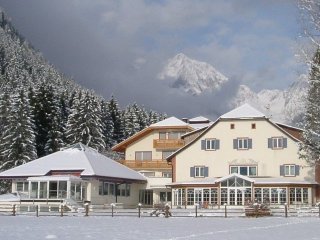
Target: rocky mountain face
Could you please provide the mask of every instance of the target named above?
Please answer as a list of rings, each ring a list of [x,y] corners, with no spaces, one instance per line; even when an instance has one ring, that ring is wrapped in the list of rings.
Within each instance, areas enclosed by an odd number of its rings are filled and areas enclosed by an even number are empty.
[[[301,121],[304,111],[308,84],[306,75],[301,75],[299,79],[291,85],[288,89],[284,90],[273,89],[273,90],[266,89],[259,92],[255,92],[245,85],[240,85],[236,95],[230,98],[228,107],[231,108],[237,107],[245,103],[248,103],[262,112],[275,121],[295,125]],[[214,68],[214,67],[207,63],[194,60],[181,53],[169,60],[160,74],[160,79],[173,79],[172,87],[178,88],[193,95],[200,95],[208,91],[215,95],[228,81],[228,78]]]
[[[169,59],[165,67],[158,77],[161,79],[167,79],[169,78],[174,80],[172,87],[176,88],[180,88],[189,93],[193,95],[200,95],[202,92],[207,91],[213,92],[220,89],[223,84],[228,81],[228,78],[226,77],[209,64],[204,62],[197,61],[189,58],[181,53],[170,59]]]

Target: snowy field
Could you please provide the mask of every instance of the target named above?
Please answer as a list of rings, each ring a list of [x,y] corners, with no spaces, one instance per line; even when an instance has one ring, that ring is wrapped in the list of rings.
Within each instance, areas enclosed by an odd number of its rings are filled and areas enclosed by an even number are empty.
[[[117,240],[128,239],[132,240],[139,239],[170,239],[175,240],[192,239],[208,239],[212,240],[217,239],[229,240],[234,239],[238,240],[259,239],[263,239],[282,240],[286,239],[295,240],[320,239],[320,218],[279,218],[275,217],[261,218],[171,218],[145,218],[121,217],[112,218],[110,217],[52,217],[8,216],[0,216],[0,239],[5,240],[11,240],[65,239],[79,240],[86,239],[119,239]]]

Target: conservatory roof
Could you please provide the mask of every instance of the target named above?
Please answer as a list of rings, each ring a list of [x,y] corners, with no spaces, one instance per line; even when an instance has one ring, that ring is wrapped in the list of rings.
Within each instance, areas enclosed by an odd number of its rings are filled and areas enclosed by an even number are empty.
[[[93,177],[113,179],[115,181],[119,181],[146,182],[146,178],[139,173],[107,157],[101,154],[97,151],[80,143],[79,143],[71,147],[60,151],[59,151],[24,164],[0,173],[0,179],[24,177],[47,176],[51,174],[51,172],[78,172],[81,178],[88,178]]]

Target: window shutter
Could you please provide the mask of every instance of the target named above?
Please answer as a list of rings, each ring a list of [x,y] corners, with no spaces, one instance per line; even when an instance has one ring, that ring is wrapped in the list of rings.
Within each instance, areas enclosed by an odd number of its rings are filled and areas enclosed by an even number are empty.
[[[252,139],[248,139],[248,148],[251,149],[252,149]]]
[[[206,150],[206,140],[201,140],[201,150]]]
[[[283,138],[283,148],[287,148],[287,138]]]
[[[285,171],[284,167],[286,167],[284,165],[280,165],[280,176],[285,176]]]
[[[204,177],[208,177],[208,167],[204,167]]]
[[[295,165],[295,175],[298,176],[299,176],[300,172],[300,166],[299,165]]]
[[[233,149],[238,149],[238,140],[237,139],[233,139]]]
[[[190,167],[190,177],[195,177],[195,168],[194,167]]]
[[[215,140],[215,148],[216,150],[220,149],[220,140],[216,139],[218,140]]]
[[[272,138],[268,138],[268,148],[272,148],[271,149],[273,148],[272,143]]]

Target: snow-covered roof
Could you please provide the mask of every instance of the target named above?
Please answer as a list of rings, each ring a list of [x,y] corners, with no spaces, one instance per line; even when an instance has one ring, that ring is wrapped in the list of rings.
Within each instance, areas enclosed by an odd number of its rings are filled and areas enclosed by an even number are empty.
[[[232,119],[255,118],[263,118],[267,117],[265,115],[248,104],[247,103],[243,105],[228,112],[224,114],[219,118],[223,119]]]
[[[308,184],[306,185],[313,184],[318,184],[318,183],[314,181],[310,181],[288,178],[253,178],[255,184],[299,184],[303,185]]]
[[[128,179],[136,181],[146,181],[146,178],[139,173],[107,157],[101,154],[95,150],[80,143],[71,147],[40,158],[19,166],[0,173],[0,178],[28,177],[37,176],[45,176],[51,171],[81,171],[80,177],[90,177],[94,176],[121,179]]]
[[[199,130],[197,129],[201,129],[209,126],[211,122],[207,122],[209,123],[198,123],[190,124],[189,122],[189,126],[193,128],[194,129]]]
[[[175,182],[171,182],[173,183],[166,184],[166,186],[187,185],[199,185],[216,184],[224,181],[232,177],[237,177],[253,183],[257,185],[262,184],[266,184],[279,185],[288,184],[286,185],[294,184],[303,185],[318,184],[317,182],[313,181],[309,181],[296,179],[288,178],[274,178],[270,177],[260,178],[254,178],[246,176],[241,175],[236,173],[232,173],[232,174],[219,178],[215,178],[197,179],[193,181]]]
[[[150,127],[156,127],[173,126],[187,126],[189,125],[185,122],[175,117],[171,117],[150,125]]]
[[[209,119],[202,116],[199,116],[191,119],[189,119],[189,123],[192,122],[210,122],[210,120]]]
[[[216,180],[217,184],[218,182],[222,182],[228,179],[233,177],[237,177],[245,180],[250,182],[254,182],[254,180],[249,177],[241,175],[236,173],[232,173],[232,174],[222,177]]]

